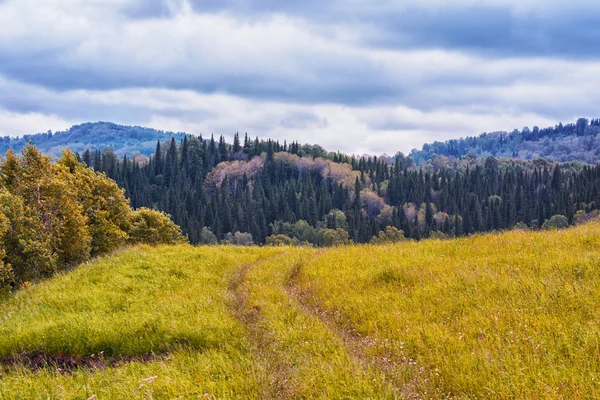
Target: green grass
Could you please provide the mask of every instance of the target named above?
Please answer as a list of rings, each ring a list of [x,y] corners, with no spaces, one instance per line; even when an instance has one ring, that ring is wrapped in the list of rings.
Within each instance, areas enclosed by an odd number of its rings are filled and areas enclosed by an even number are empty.
[[[148,363],[129,363],[119,367],[91,372],[84,369],[69,374],[57,373],[55,367],[32,373],[23,367],[7,370],[0,379],[0,399],[26,398],[79,399],[95,396],[110,399],[195,397],[206,394],[218,397],[257,397],[262,391],[264,375],[255,365],[250,354],[244,326],[231,315],[228,308],[229,301],[228,284],[241,265],[274,255],[280,250],[252,248],[194,248],[190,246],[171,247],[138,247],[80,267],[70,273],[21,291],[0,306],[0,357],[16,353],[42,351],[47,354],[66,354],[84,357],[104,351],[105,356],[138,356],[168,354],[168,356]],[[142,380],[154,376],[159,376],[151,385]]]
[[[58,371],[55,365],[33,371],[23,364],[0,366],[0,399],[87,399],[95,395],[97,399],[252,398],[600,398],[600,222],[563,231],[547,232],[510,232],[443,241],[434,240],[375,246],[354,246],[320,250],[307,248],[173,247],[136,247],[82,266],[70,272],[25,289],[0,302],[0,359],[26,352],[87,358],[103,351],[106,358],[134,357],[100,370],[83,367],[70,371]]]

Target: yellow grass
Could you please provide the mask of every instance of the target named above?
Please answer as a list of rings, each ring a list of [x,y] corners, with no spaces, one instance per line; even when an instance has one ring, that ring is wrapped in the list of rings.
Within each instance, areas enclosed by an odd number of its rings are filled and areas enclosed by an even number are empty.
[[[445,241],[433,240],[376,246],[353,246],[321,250],[304,248],[174,247],[136,247],[82,266],[69,273],[25,289],[0,303],[0,373],[0,399],[26,398],[43,399],[95,399],[260,398],[600,398],[600,222],[561,231],[545,232],[516,231]],[[101,369],[84,366],[61,372],[54,364],[32,370],[24,363],[7,363],[23,352],[86,359],[101,352],[111,363]]]
[[[391,375],[421,395],[470,397],[565,398],[600,397],[600,224],[591,224],[564,231],[531,233],[520,231],[448,241],[431,240],[400,245],[340,248],[323,253],[304,268],[298,276],[300,284],[311,293],[310,303],[328,310],[337,325],[355,331],[359,336],[372,338],[371,356],[386,356],[393,364]]]

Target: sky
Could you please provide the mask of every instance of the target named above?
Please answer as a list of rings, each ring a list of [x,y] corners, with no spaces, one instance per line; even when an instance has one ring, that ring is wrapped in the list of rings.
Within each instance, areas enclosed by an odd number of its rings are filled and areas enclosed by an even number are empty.
[[[392,154],[421,147],[423,143],[530,126],[550,127],[559,122],[572,122],[578,117],[598,118],[600,99],[600,3],[581,0],[401,0],[287,0],[0,0],[0,135],[18,136],[31,133],[63,130],[77,123],[100,121],[230,137],[236,132],[267,138],[319,144],[330,150],[354,154]]]

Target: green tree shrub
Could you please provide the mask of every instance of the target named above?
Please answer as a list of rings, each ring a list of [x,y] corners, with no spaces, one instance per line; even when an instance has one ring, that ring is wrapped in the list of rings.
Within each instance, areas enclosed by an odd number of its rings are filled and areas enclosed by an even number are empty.
[[[138,243],[144,243],[154,245],[165,243],[166,244],[173,244],[185,242],[185,239],[181,232],[180,228],[174,224],[168,215],[159,211],[146,208],[140,208],[132,213],[130,220],[131,222],[131,228],[129,232],[129,243],[135,244]]]
[[[379,232],[379,235],[373,237],[370,243],[375,244],[394,243],[404,241],[406,240],[405,236],[403,231],[396,228],[397,227],[389,226],[383,231]]]
[[[200,235],[200,243],[206,245],[214,245],[218,244],[218,241],[216,236],[211,230],[206,227],[204,227],[201,232]]]
[[[349,243],[349,235],[347,231],[338,227],[337,229],[326,229],[323,231],[324,245],[328,247],[345,245]]]
[[[549,220],[545,221],[542,225],[542,229],[546,230],[559,229],[563,229],[568,227],[569,225],[568,219],[565,216],[561,215],[553,215]]]

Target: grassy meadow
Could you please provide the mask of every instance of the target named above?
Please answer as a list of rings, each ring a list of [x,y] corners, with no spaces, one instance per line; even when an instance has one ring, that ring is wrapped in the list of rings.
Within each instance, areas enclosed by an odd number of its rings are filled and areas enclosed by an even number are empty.
[[[325,249],[236,247],[138,246],[86,264],[70,272],[23,289],[0,301],[0,399],[28,398],[35,399],[316,398],[600,398],[600,223],[595,222],[561,231],[539,232],[515,231],[450,240],[431,240],[384,245],[364,245]]]
[[[191,246],[155,247],[140,246],[82,266],[71,272],[21,291],[0,305],[0,358],[20,353],[64,354],[81,357],[99,356],[102,351],[105,358],[127,356],[135,361],[100,369],[83,368],[72,371],[60,371],[57,366],[34,370],[18,365],[4,370],[0,382],[0,399],[87,399],[95,395],[99,399],[197,398],[207,394],[222,398],[240,397],[247,398],[260,397],[266,375],[253,360],[244,326],[229,312],[230,302],[228,284],[241,265],[276,255],[281,250],[265,248],[195,248]]]
[[[322,253],[300,268],[294,278],[303,292],[303,300],[334,326],[348,333],[353,343],[363,344],[365,356],[385,369],[389,378],[401,389],[421,397],[500,398],[595,398],[600,396],[600,224],[590,224],[563,231],[535,232],[518,231],[445,241],[428,240],[423,242],[388,246],[339,248]]]

